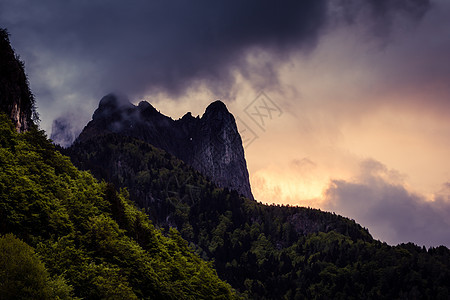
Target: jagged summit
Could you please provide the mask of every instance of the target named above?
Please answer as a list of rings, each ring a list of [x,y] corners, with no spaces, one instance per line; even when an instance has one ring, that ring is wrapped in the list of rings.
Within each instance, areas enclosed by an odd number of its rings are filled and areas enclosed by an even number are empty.
[[[216,112],[229,112],[225,104],[220,100],[217,100],[208,105],[208,106],[205,111],[205,114]]]
[[[237,191],[247,197],[253,200],[241,137],[238,132],[234,117],[228,110],[225,104],[219,100],[213,102],[206,109],[202,117],[193,117],[189,111],[180,119],[174,120],[158,112],[149,102],[142,101],[136,106],[132,104],[124,97],[110,94],[102,98],[97,109],[94,113],[92,121],[90,121],[74,143],[82,143],[98,136],[110,133],[118,133],[137,138],[149,143],[168,152],[184,161],[208,177],[220,187],[226,187]]]
[[[191,112],[187,112],[181,119],[188,119],[193,118],[191,119],[195,118],[193,117]]]
[[[103,117],[108,117],[119,110],[127,109],[132,109],[134,106],[128,99],[114,94],[108,94],[101,99],[99,103],[99,106],[94,113],[93,118],[93,119],[97,119]]]
[[[227,127],[232,127],[235,122],[234,118],[227,108],[225,104],[220,100],[216,100],[209,105],[206,109],[202,117],[205,121],[207,120],[214,127],[221,127],[225,125]]]
[[[142,112],[142,110],[146,110],[148,109],[156,111],[156,110],[149,102],[145,101],[140,101],[138,105],[139,108]]]
[[[142,118],[149,118],[158,117],[162,116],[157,110],[156,108],[152,106],[149,102],[145,101],[141,101],[138,105],[138,107],[137,107]]]
[[[101,109],[107,107],[117,107],[119,103],[120,102],[124,102],[126,103],[128,101],[124,100],[120,101],[118,97],[114,94],[108,94],[101,99],[99,103],[99,109]]]

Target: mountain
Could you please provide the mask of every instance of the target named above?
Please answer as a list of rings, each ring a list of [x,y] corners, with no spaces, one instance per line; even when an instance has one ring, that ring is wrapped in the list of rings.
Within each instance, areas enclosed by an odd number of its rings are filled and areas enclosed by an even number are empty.
[[[34,97],[29,88],[27,77],[24,70],[24,64],[17,55],[16,56],[10,44],[9,36],[6,30],[0,28],[0,111],[8,115],[13,122],[16,130],[20,132],[28,130],[33,125],[33,119],[37,120],[38,118],[35,109]]]
[[[190,112],[178,120],[174,120],[160,113],[148,102],[142,101],[136,106],[130,103],[127,99],[110,94],[102,98],[97,109],[93,115],[93,119],[87,125],[74,143],[81,143],[108,133],[117,133],[137,138],[166,151],[182,160],[209,178],[220,187],[225,187],[234,190],[250,199],[253,199],[241,138],[238,132],[235,120],[223,102],[215,101],[207,107],[202,117],[193,117]]]
[[[146,212],[155,225],[164,229],[177,228],[181,235],[202,258],[213,261],[220,278],[227,281],[243,295],[252,299],[449,299],[450,287],[447,279],[450,275],[450,251],[445,247],[425,249],[412,244],[404,244],[393,247],[372,238],[366,229],[347,218],[315,209],[275,205],[265,205],[239,195],[236,191],[218,187],[195,169],[165,151],[134,137],[117,133],[102,134],[95,138],[76,143],[69,148],[60,150],[70,156],[74,164],[82,169],[91,171],[96,177],[113,183],[118,189],[126,187],[131,199]]]

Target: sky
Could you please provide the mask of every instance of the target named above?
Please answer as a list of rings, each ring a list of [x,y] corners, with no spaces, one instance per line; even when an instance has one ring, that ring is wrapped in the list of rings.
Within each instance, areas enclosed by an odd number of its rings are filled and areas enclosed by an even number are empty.
[[[353,219],[368,229],[374,237],[390,244],[409,242],[429,246],[450,245],[450,25],[450,0],[312,0],[275,2],[266,0],[230,1],[117,1],[0,0],[0,27],[8,28],[12,45],[25,63],[32,91],[35,95],[43,129],[50,135],[54,119],[65,120],[74,136],[85,126],[103,96],[112,92],[124,94],[134,103],[147,100],[163,113],[177,119],[188,111],[201,116],[207,105],[217,99],[222,100],[234,115],[243,140],[253,193],[260,202],[307,206],[335,212]]]

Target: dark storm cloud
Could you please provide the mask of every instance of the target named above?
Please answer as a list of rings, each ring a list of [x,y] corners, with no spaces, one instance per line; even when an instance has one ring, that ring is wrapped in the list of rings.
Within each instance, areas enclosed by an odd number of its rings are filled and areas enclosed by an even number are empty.
[[[108,1],[94,0],[65,1],[53,0],[0,0],[0,26],[7,27],[10,32],[13,45],[25,61],[32,89],[36,96],[44,127],[50,128],[49,121],[68,110],[79,115],[79,123],[85,123],[101,97],[110,92],[121,92],[127,94],[131,99],[161,92],[169,94],[174,98],[179,98],[189,89],[195,89],[202,84],[213,92],[217,98],[226,99],[233,97],[237,72],[250,81],[255,89],[275,87],[278,82],[277,66],[288,59],[293,51],[311,51],[329,24],[351,20],[334,15],[330,7],[338,7],[341,15],[354,16],[366,11],[371,16],[363,19],[381,19],[385,22],[374,22],[380,26],[389,26],[387,21],[397,14],[409,15],[415,20],[428,10],[429,0],[362,1],[356,0],[292,0],[280,2],[265,0],[227,1],[146,1],[142,0],[126,1],[112,0]],[[270,59],[249,63],[247,55],[262,50],[270,53]],[[83,124],[75,124],[75,128],[81,129]]]
[[[337,5],[337,10],[342,12],[339,14],[349,23],[355,24],[360,16],[363,14],[366,22],[372,23],[374,32],[380,34],[385,34],[389,29],[395,17],[394,15],[399,14],[416,19],[421,19],[430,7],[430,0],[411,0],[407,1],[399,0],[369,0],[363,1],[341,0],[337,0],[332,4]]]
[[[17,37],[18,42],[23,49],[32,48],[37,55],[42,52],[61,57],[75,64],[79,62],[95,65],[94,70],[100,73],[97,83],[111,88],[118,87],[132,93],[141,92],[151,88],[160,88],[169,93],[178,94],[191,85],[193,80],[206,80],[211,87],[223,86],[229,88],[233,81],[230,69],[243,67],[245,50],[251,47],[262,47],[282,52],[289,48],[304,45],[313,45],[325,20],[326,0],[287,1],[280,6],[271,1],[171,1],[63,1],[47,0],[38,2],[24,1],[11,3],[9,8],[4,5],[2,18],[7,20],[6,25]],[[4,16],[13,10],[12,17]]]
[[[137,94],[153,89],[159,89],[176,95],[182,92],[196,80],[205,81],[210,88],[230,89],[234,81],[232,70],[241,70],[245,75],[245,54],[248,49],[260,47],[278,54],[281,58],[293,49],[313,47],[323,27],[327,23],[328,1],[322,0],[285,1],[281,4],[274,1],[249,0],[244,1],[71,1],[46,0],[42,1],[3,1],[0,6],[2,23],[13,31],[15,43],[33,59],[39,59],[39,55],[44,54],[74,64],[72,71],[78,73],[73,84],[100,85],[105,88],[118,88],[130,93]],[[354,4],[364,2],[375,18],[381,17],[385,20],[394,11],[404,11],[416,17],[427,10],[428,0],[413,0],[381,1],[367,0],[363,1],[337,1],[344,10],[351,11]],[[273,80],[277,80],[268,67],[261,69]],[[93,66],[87,70],[84,64]],[[93,82],[86,82],[86,78],[90,78]]]
[[[326,196],[328,203],[328,209],[353,218],[362,225],[369,228],[371,233],[377,238],[381,238],[391,244],[396,244],[410,241],[420,245],[435,246],[443,245],[450,246],[450,238],[448,231],[450,224],[448,217],[450,210],[450,198],[448,197],[449,187],[445,185],[441,195],[437,195],[433,202],[427,201],[422,196],[409,192],[402,184],[402,180],[397,172],[389,170],[383,165],[377,161],[369,160],[362,163],[360,176],[352,181],[334,180],[326,192]]]

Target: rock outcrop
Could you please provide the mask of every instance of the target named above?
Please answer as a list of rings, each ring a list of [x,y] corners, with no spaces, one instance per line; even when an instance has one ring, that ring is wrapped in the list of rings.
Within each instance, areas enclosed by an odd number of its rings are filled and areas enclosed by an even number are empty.
[[[242,142],[233,115],[229,112],[225,104],[219,100],[210,104],[201,118],[195,117],[189,112],[178,120],[174,120],[158,112],[152,105],[145,101],[140,102],[136,107],[126,99],[112,95],[107,95],[101,99],[98,109],[94,113],[93,118],[84,129],[75,142],[83,142],[102,134],[113,133],[118,133],[137,138],[149,143],[168,152],[182,160],[208,177],[220,187],[232,189],[253,200]]]
[[[28,81],[24,69],[24,63],[15,55],[14,51],[11,47],[8,34],[6,30],[0,28],[0,111],[5,113],[10,117],[14,124],[17,131],[22,132],[28,130],[33,123],[34,107],[34,98],[29,88]]]

